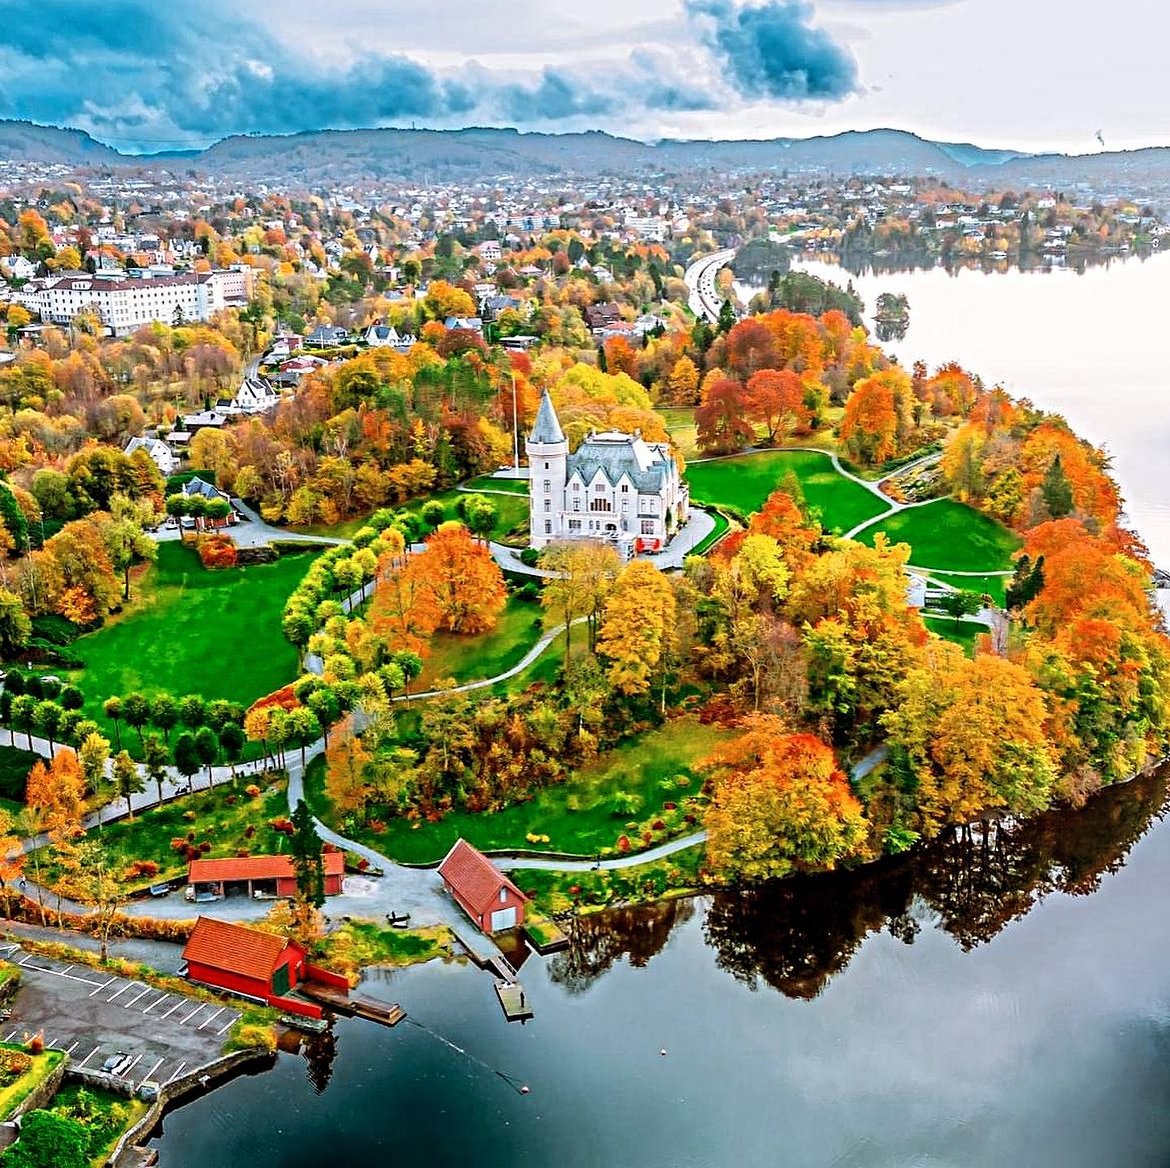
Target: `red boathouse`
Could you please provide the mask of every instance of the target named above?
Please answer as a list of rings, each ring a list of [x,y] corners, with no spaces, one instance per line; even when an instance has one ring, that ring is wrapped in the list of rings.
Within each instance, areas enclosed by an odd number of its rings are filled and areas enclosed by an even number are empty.
[[[246,857],[194,860],[189,864],[187,899],[193,900],[202,895],[210,894],[219,897],[241,894],[250,898],[291,897],[296,896],[296,878],[291,859],[286,855],[261,855]],[[325,896],[341,894],[344,874],[344,854],[335,850],[324,850],[323,855]]]
[[[277,935],[201,915],[182,954],[187,979],[269,1003],[296,988],[308,975],[308,965],[304,948],[296,942]]]
[[[490,934],[516,927],[523,922],[527,897],[489,859],[463,839],[459,839],[439,866],[439,873],[453,897],[462,909],[484,933]]]

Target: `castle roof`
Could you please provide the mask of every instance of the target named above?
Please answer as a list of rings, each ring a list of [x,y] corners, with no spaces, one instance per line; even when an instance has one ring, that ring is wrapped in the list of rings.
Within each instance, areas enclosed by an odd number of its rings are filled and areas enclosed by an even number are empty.
[[[528,440],[532,443],[549,444],[561,443],[565,441],[565,436],[562,430],[549,394],[547,388],[543,393],[534,425]]]
[[[619,432],[603,432],[589,435],[568,460],[568,475],[578,474],[586,484],[592,482],[599,470],[612,485],[616,485],[624,476],[642,494],[655,494],[660,491],[671,464],[670,449],[664,444],[648,444],[637,434],[632,435]]]

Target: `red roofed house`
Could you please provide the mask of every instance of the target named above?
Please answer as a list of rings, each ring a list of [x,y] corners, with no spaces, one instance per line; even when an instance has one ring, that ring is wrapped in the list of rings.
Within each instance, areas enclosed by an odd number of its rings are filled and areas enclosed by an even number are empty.
[[[197,859],[189,864],[187,899],[194,900],[209,894],[219,897],[241,894],[262,899],[270,897],[293,897],[296,893],[296,880],[291,858],[286,855],[262,855],[220,859]],[[325,850],[323,854],[324,876],[324,892],[328,896],[341,894],[344,871],[344,854],[335,850]]]
[[[201,915],[182,954],[185,965],[185,976],[191,980],[268,1003],[287,994],[307,977],[308,967],[305,949],[296,942],[283,937]]]
[[[439,866],[439,873],[457,903],[484,933],[490,934],[515,927],[522,924],[527,897],[488,858],[461,838],[455,844]]]

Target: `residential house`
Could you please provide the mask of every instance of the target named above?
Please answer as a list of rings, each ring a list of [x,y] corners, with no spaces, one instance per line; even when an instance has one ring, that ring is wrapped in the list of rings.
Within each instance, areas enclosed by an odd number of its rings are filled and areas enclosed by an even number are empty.
[[[130,455],[139,449],[143,449],[155,463],[163,476],[168,477],[175,473],[179,461],[175,454],[167,443],[157,438],[139,437],[134,437],[129,440],[124,450],[125,455]]]
[[[621,320],[620,308],[615,304],[606,302],[598,304],[586,306],[583,311],[583,315],[586,326],[597,335],[604,328]]]
[[[401,352],[409,351],[415,341],[414,337],[401,335],[393,326],[389,326],[382,323],[377,323],[370,326],[364,333],[364,339],[367,345],[372,348],[389,347]]]
[[[466,317],[450,316],[445,319],[444,324],[448,330],[460,330],[473,331],[478,333],[482,333],[483,322],[480,317]]]
[[[516,927],[523,922],[527,899],[517,886],[484,855],[463,839],[458,839],[438,868],[440,876],[458,905],[484,933],[491,934]]]
[[[328,348],[343,345],[349,342],[350,338],[348,330],[336,326],[320,325],[305,337],[305,346],[315,348]]]

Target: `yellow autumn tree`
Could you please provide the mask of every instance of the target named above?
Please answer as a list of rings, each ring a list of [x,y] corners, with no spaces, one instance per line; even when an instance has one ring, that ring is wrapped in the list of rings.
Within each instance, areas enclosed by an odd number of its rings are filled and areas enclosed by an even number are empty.
[[[608,676],[611,683],[625,695],[647,694],[657,674],[665,678],[665,668],[672,654],[676,621],[676,600],[672,583],[655,567],[646,560],[635,560],[624,568],[614,584],[605,605],[597,646],[598,653],[609,662]]]

